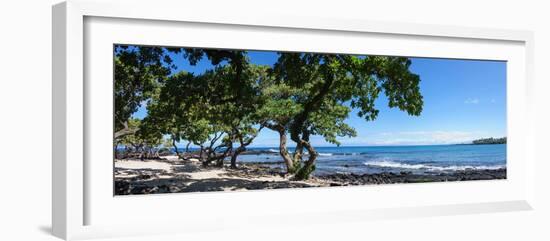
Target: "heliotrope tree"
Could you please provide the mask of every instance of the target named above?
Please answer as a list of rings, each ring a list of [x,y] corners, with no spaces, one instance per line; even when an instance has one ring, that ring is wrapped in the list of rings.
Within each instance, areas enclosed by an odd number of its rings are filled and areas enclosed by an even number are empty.
[[[374,104],[382,91],[388,99],[388,105],[392,108],[397,108],[411,115],[418,115],[422,112],[423,99],[419,89],[420,77],[409,70],[411,62],[408,58],[375,56],[357,56],[336,54],[284,53],[279,53],[279,58],[273,67],[271,83],[266,85],[264,92],[267,102],[260,111],[267,121],[267,126],[280,134],[280,153],[285,162],[288,172],[294,174],[296,179],[306,179],[315,169],[315,161],[318,155],[309,138],[314,135],[322,135],[327,142],[339,145],[337,136],[356,136],[355,130],[344,122],[352,109],[358,109],[358,115],[368,121],[374,120],[379,113]],[[286,147],[287,133],[296,146],[292,157]],[[304,160],[304,153],[307,149],[308,160]]]
[[[213,68],[200,74],[181,72],[168,77],[157,96],[153,98],[148,107],[148,114],[143,123],[156,123],[161,132],[170,136],[174,144],[184,140],[200,147],[199,157],[205,165],[212,163],[222,166],[225,158],[231,156],[231,167],[236,167],[237,156],[246,150],[246,146],[250,145],[262,127],[258,123],[254,116],[255,111],[260,104],[259,99],[259,91],[256,80],[261,77],[256,66],[248,64],[247,59],[241,51],[209,51],[189,49],[169,49],[175,53],[184,53],[185,57],[189,59],[191,64],[195,64],[202,58],[212,61]]]

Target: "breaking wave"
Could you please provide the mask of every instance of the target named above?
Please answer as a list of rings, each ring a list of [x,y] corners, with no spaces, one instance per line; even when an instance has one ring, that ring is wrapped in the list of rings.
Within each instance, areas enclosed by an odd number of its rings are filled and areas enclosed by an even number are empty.
[[[494,170],[504,168],[507,166],[503,165],[482,165],[478,166],[466,165],[439,166],[423,164],[411,164],[401,163],[390,161],[373,161],[363,163],[368,166],[387,168],[408,169],[424,170],[437,171],[460,171],[472,169],[489,169]]]

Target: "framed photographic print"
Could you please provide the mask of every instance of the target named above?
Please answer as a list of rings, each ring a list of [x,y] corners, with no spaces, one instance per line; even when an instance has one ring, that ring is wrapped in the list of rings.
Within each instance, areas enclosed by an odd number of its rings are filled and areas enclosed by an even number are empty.
[[[531,82],[532,37],[531,32],[333,19],[309,19],[280,15],[251,18],[190,13],[182,15],[175,9],[149,3],[136,3],[132,9],[124,8],[121,2],[68,1],[53,7],[54,142],[53,155],[53,227],[55,235],[66,239],[176,232],[194,232],[236,225],[291,225],[299,220],[314,223],[520,210],[530,210],[533,194],[534,158],[529,150],[533,139],[529,126]],[[183,6],[175,0],[169,6]]]

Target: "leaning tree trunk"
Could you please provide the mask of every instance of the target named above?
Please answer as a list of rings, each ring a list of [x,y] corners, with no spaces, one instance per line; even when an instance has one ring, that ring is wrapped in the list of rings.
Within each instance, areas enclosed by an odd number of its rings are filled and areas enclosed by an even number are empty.
[[[123,129],[118,130],[114,132],[114,138],[115,140],[127,135],[135,134],[139,129],[140,128],[129,128],[128,125],[128,121],[125,121],[123,124]]]
[[[231,157],[231,162],[230,160],[231,166],[229,166],[233,169],[235,169],[237,168],[237,164],[236,163],[238,155],[245,151],[247,149],[243,146],[239,146],[234,152]]]
[[[216,166],[219,167],[223,167],[224,165],[224,161],[226,157],[228,157],[232,150],[233,149],[232,144],[228,144],[230,145],[226,147],[225,151],[221,154],[217,160]]]
[[[206,166],[207,164],[204,157],[205,153],[203,152],[205,152],[205,148],[201,145],[199,155],[199,159],[202,164],[202,165]]]
[[[279,153],[285,164],[287,172],[287,174],[293,174],[296,170],[293,160],[288,151],[287,146],[287,137],[285,127],[281,124],[266,124],[266,127],[274,131],[278,132],[280,137],[279,138],[280,141],[279,146]]]
[[[191,143],[192,142],[188,142],[186,146],[185,151],[187,153],[189,153],[189,147]]]
[[[293,162],[294,168],[296,171],[301,168],[301,166],[303,154],[304,144],[303,146],[302,142],[298,142],[296,145],[295,151],[293,157]]]
[[[287,147],[287,139],[286,132],[283,127],[283,129],[278,130],[280,137],[280,141],[279,152],[285,163],[288,175],[289,174],[291,174],[295,173],[296,169],[293,161],[290,155],[289,154]]]
[[[309,141],[310,133],[307,129],[303,129],[301,135],[302,136],[295,134],[298,132],[292,132],[291,139],[297,143],[296,152],[300,154],[294,156],[301,159],[294,159],[295,165],[297,168],[296,173],[293,179],[299,180],[303,180],[308,179],[310,175],[315,169],[315,161],[318,155],[318,154]],[[306,148],[308,152],[308,160],[302,165],[301,153],[303,152],[303,148]],[[296,163],[300,163],[297,166]]]
[[[214,155],[214,156],[210,158],[209,163],[215,162],[215,166],[218,167],[223,167],[224,161],[224,160],[227,155],[222,153],[223,154],[218,155]]]
[[[308,159],[300,169],[296,171],[296,174],[294,178],[297,180],[303,180],[308,179],[311,174],[315,171],[315,161],[318,156],[318,154],[311,144],[307,141],[302,141],[302,145],[307,149],[309,154],[309,158]]]
[[[180,154],[177,147],[175,139],[172,138],[172,145],[176,154],[178,157],[178,159],[181,158]]]

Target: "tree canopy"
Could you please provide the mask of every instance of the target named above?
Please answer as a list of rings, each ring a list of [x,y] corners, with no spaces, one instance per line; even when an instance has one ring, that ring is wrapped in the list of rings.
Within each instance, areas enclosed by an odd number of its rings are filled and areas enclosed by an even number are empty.
[[[353,108],[358,110],[358,115],[366,121],[375,120],[379,113],[374,101],[383,93],[388,99],[388,106],[416,116],[422,112],[423,100],[419,87],[420,77],[410,71],[411,60],[403,57],[361,56],[339,54],[297,53],[279,52],[276,62],[271,66],[251,63],[246,51],[186,48],[130,47],[118,46],[115,50],[115,131],[140,129],[132,134],[159,145],[167,135],[178,155],[176,143],[185,142],[201,148],[198,157],[205,165],[216,164],[221,167],[226,158],[231,158],[231,166],[235,169],[238,155],[246,150],[263,128],[269,128],[279,134],[279,152],[286,165],[286,171],[297,179],[307,179],[315,169],[315,161],[318,154],[309,139],[313,136],[321,136],[330,143],[340,146],[339,137],[353,137],[357,135],[356,130],[345,122]],[[170,55],[179,55],[194,65],[203,60],[209,61],[213,67],[203,73],[197,74],[183,71],[171,74],[174,67]],[[148,113],[136,128],[127,126],[132,115],[145,100]],[[288,149],[288,137],[295,145],[293,154]]]
[[[136,130],[128,128],[128,120],[138,109],[142,102],[152,97],[152,95],[171,72],[173,66],[171,58],[165,54],[165,49],[158,47],[148,47],[116,45],[114,51],[115,56],[114,61],[115,68],[114,75],[114,97],[115,101],[114,112],[114,119],[115,137],[134,133]]]
[[[269,102],[261,112],[268,121],[272,129],[278,131],[283,139],[288,132],[292,141],[297,144],[292,158],[288,155],[288,151],[281,147],[281,154],[285,160],[289,172],[296,172],[298,179],[307,178],[313,170],[317,153],[309,140],[312,135],[321,135],[327,142],[339,145],[337,137],[348,136],[352,137],[356,135],[355,130],[344,122],[352,109],[358,109],[358,115],[368,121],[375,120],[379,112],[375,107],[375,101],[378,97],[380,92],[384,91],[389,100],[389,107],[396,107],[412,115],[419,115],[422,110],[423,101],[419,88],[420,77],[409,71],[410,60],[401,57],[363,56],[336,54],[286,53],[279,53],[279,57],[272,70],[272,84],[268,84],[265,93],[269,98]],[[302,165],[304,147],[307,151],[309,156],[307,161]]]

